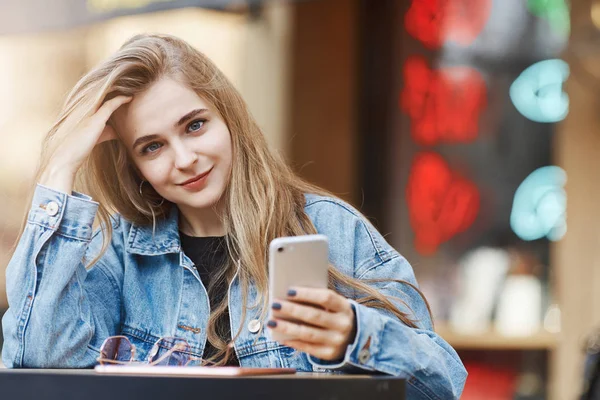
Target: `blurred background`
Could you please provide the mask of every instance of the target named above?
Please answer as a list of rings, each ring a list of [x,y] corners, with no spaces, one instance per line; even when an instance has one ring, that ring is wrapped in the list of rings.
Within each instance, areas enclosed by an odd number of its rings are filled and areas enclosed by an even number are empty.
[[[584,353],[596,351],[595,331],[600,324],[600,112],[600,0],[360,0],[236,1],[214,0],[2,0],[0,8],[0,272],[6,266],[28,205],[25,198],[31,187],[43,137],[51,125],[67,92],[87,70],[119,47],[126,39],[139,32],[162,32],[180,36],[211,57],[240,90],[274,150],[282,153],[302,176],[340,196],[360,209],[412,265],[433,310],[437,332],[456,348],[470,373],[463,399],[574,399],[583,387]],[[3,272],[0,276],[0,315],[7,306]]]

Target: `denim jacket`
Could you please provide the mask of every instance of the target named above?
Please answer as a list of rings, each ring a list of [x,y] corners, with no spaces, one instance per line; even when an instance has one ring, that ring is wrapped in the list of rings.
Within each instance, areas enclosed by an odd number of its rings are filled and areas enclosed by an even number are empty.
[[[100,346],[106,337],[119,334],[127,336],[136,347],[136,359],[144,360],[158,338],[169,336],[184,338],[190,343],[192,355],[201,358],[207,338],[205,329],[210,311],[207,293],[192,262],[181,250],[176,206],[165,221],[157,222],[156,228],[134,225],[117,215],[113,223],[113,237],[104,255],[88,270],[85,266],[102,248],[102,234],[92,228],[98,205],[90,197],[76,193],[70,195],[37,185],[24,233],[7,268],[7,291],[9,307],[2,321],[5,341],[1,358],[7,367],[72,368],[91,367],[96,363]],[[348,346],[344,359],[338,363],[326,362],[273,341],[259,319],[261,307],[249,307],[242,322],[242,289],[236,276],[228,288],[231,332],[243,327],[233,346],[242,367],[292,367],[300,371],[322,372],[331,371],[390,374],[407,378],[407,397],[418,399],[451,399],[460,397],[466,378],[466,372],[455,350],[435,333],[424,301],[409,286],[390,281],[377,286],[385,295],[400,297],[397,305],[414,317],[419,329],[410,328],[388,312],[355,303],[352,293],[342,293],[349,298],[355,310],[357,330],[354,342]],[[361,279],[396,279],[416,284],[412,268],[357,211],[338,199],[307,194],[305,210],[319,233],[328,236],[330,262],[346,274]],[[248,305],[254,304],[257,294],[256,288],[250,284]]]

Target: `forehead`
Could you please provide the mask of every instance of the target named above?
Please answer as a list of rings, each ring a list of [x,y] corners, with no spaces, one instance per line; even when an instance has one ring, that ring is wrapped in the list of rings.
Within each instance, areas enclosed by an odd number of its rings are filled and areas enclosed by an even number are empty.
[[[202,108],[211,109],[210,105],[187,86],[171,79],[163,78],[153,84],[145,91],[134,96],[133,100],[128,104],[119,108],[113,115],[112,119],[119,134],[124,141],[129,142],[139,137],[152,134],[163,134],[174,129],[174,125],[180,118],[194,109]]]

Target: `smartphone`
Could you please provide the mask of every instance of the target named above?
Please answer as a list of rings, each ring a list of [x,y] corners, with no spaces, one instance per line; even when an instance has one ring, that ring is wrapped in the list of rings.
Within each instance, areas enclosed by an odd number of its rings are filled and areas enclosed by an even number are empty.
[[[328,238],[323,235],[308,235],[276,238],[270,243],[269,252],[269,304],[273,303],[274,299],[285,299],[290,287],[328,288]],[[292,338],[273,331],[269,331],[273,340],[280,341]],[[272,319],[272,309],[268,317]]]

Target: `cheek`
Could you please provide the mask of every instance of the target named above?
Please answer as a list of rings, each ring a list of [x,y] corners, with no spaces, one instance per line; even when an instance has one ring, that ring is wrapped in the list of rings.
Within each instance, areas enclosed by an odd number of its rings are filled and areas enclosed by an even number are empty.
[[[229,168],[231,167],[232,159],[232,145],[229,140],[228,142],[223,145],[222,154],[223,154],[222,158]]]
[[[220,158],[225,165],[229,168],[231,167],[232,159],[232,149],[233,145],[232,144],[230,135],[228,131],[225,131],[221,137],[218,145],[218,149]]]
[[[221,174],[226,173],[226,170],[230,169],[232,157],[232,145],[229,132],[225,126],[221,129],[216,129],[210,132],[210,135],[202,136],[197,143],[197,152],[218,163],[218,168]]]
[[[167,182],[169,177],[169,170],[167,165],[159,160],[154,160],[141,166],[140,170],[146,180],[154,186],[158,186]]]
[[[227,185],[231,177],[230,176],[233,164],[232,155],[232,148],[230,144],[226,144],[228,145],[223,146],[221,150],[220,160],[221,168],[220,168],[224,185]]]

